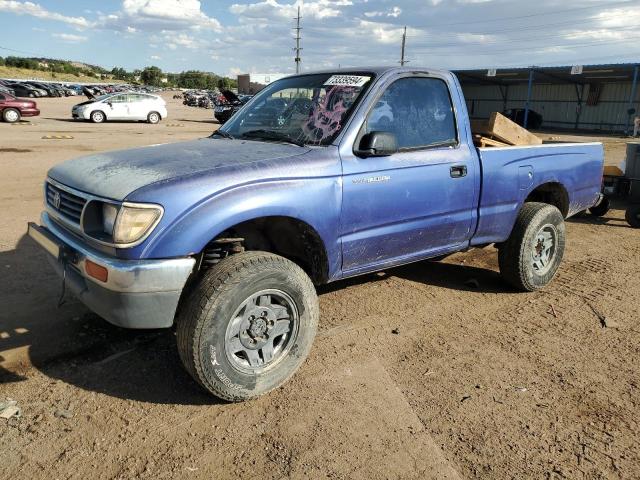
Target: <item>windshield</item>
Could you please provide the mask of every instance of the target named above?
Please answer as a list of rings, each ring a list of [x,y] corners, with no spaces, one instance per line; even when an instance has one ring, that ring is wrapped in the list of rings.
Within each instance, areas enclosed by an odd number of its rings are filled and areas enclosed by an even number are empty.
[[[259,92],[251,103],[234,115],[219,131],[235,138],[257,138],[269,141],[286,141],[303,145],[328,145],[343,127],[348,119],[354,106],[373,78],[373,73],[343,74],[327,74],[303,75],[282,79],[271,84]]]
[[[114,96],[114,94],[106,94],[95,97],[92,101],[101,101],[105,100]]]

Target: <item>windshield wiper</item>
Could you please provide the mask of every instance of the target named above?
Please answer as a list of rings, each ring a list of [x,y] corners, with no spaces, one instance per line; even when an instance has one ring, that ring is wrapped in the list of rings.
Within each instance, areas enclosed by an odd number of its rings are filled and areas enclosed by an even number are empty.
[[[214,131],[212,135],[212,136],[217,135],[227,139],[235,139],[235,137],[229,133],[225,131],[222,131],[218,129],[219,130]]]
[[[242,133],[242,137],[253,139],[251,138],[267,140],[282,141],[304,147],[305,143],[286,134],[276,131],[264,129],[257,129]]]

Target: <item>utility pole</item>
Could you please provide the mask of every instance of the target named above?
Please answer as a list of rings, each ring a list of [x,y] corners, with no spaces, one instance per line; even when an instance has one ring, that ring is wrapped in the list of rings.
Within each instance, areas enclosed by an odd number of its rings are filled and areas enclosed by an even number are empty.
[[[400,66],[404,66],[406,62],[407,64],[408,62],[409,61],[405,61],[405,54],[406,34],[406,27],[405,25],[404,30],[402,37],[401,52]]]
[[[302,28],[300,26],[301,15],[300,14],[300,6],[298,6],[297,11],[297,17],[295,17],[296,22],[296,26],[294,29],[296,32],[296,36],[294,37],[296,41],[296,45],[294,49],[296,54],[295,58],[296,70],[296,74],[299,73],[301,59],[300,52],[302,49],[300,46],[301,35],[300,33]]]

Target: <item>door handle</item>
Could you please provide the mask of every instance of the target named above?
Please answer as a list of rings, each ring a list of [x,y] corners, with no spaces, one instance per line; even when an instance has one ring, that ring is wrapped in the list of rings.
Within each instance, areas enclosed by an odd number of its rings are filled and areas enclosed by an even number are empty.
[[[463,165],[459,166],[454,166],[450,167],[450,176],[453,178],[459,178],[463,177],[467,175],[467,167],[466,165]]]

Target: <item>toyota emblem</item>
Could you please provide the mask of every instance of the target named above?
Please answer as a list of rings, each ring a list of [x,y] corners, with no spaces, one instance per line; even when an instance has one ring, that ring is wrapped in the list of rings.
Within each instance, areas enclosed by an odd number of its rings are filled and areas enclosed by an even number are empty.
[[[59,209],[61,204],[61,196],[59,192],[54,192],[53,198],[52,199],[52,203],[55,209]]]

